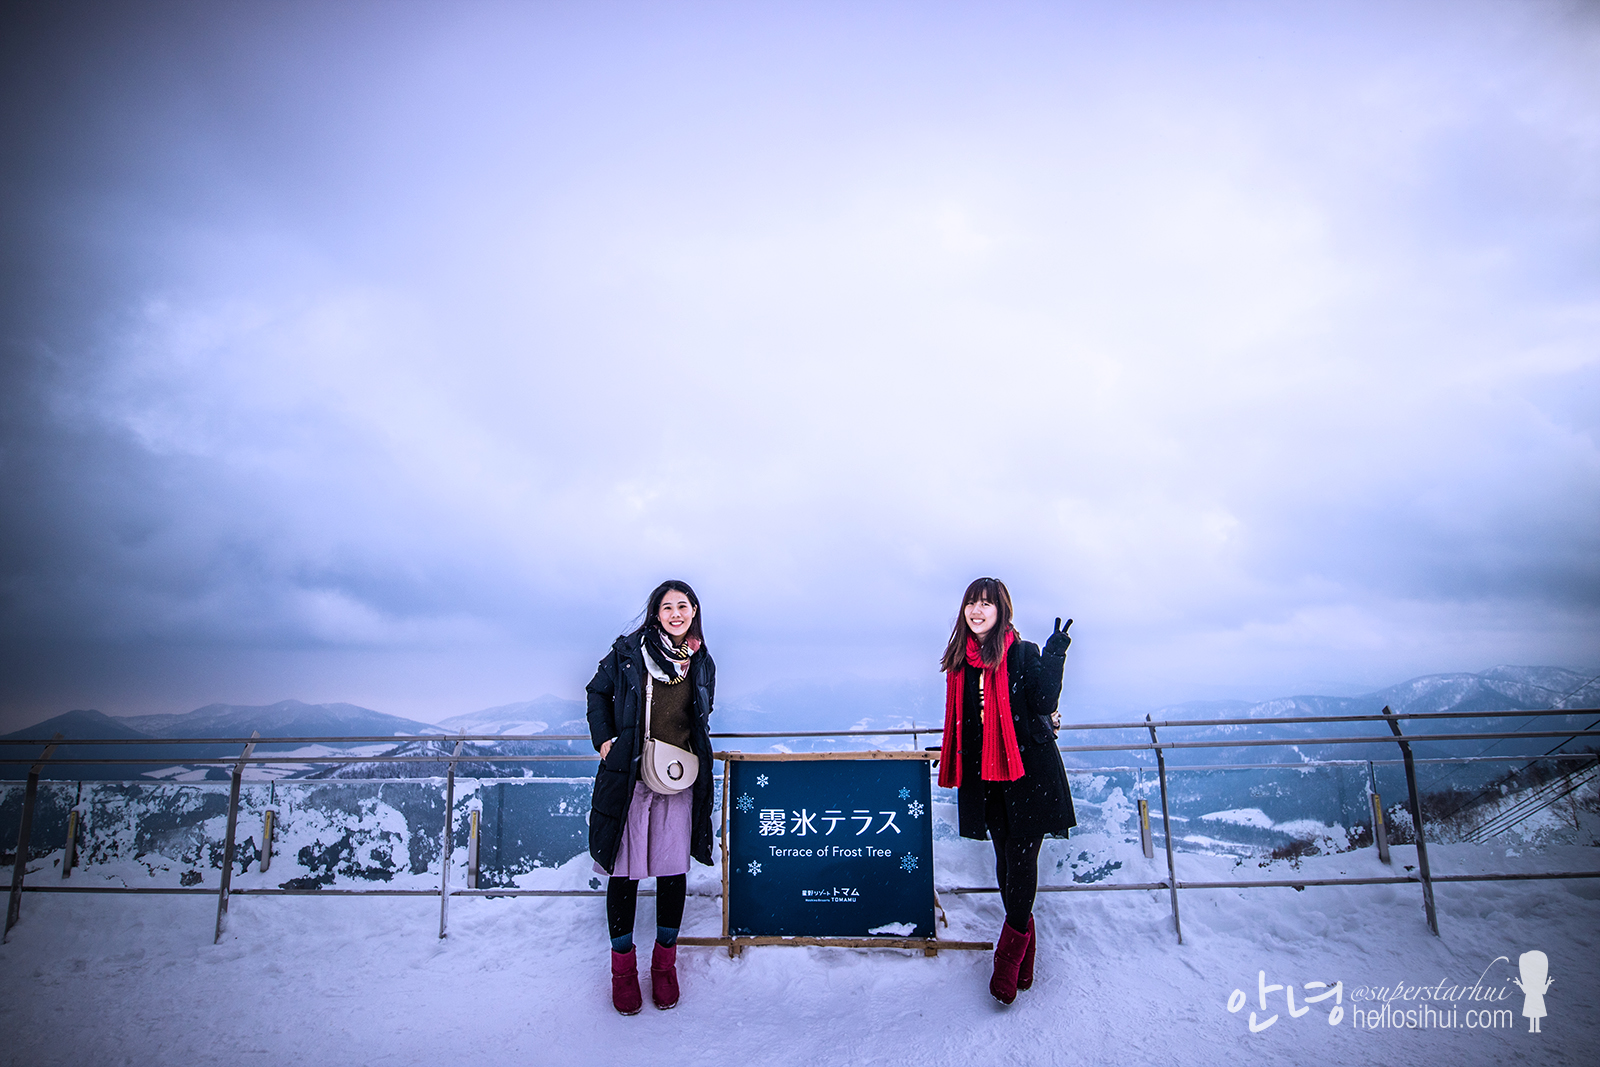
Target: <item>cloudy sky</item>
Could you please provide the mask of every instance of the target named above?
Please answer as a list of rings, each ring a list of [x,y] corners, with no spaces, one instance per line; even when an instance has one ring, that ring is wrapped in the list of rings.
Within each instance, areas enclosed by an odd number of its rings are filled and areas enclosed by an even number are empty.
[[[114,713],[181,711],[209,702],[346,701],[425,720],[580,687],[660,578],[684,577],[697,587],[727,696],[788,680],[928,679],[969,579],[995,573],[1013,589],[1023,635],[1042,640],[1057,614],[1076,618],[1068,695],[1081,708],[1370,688],[1424,673],[1514,663],[1600,668],[1600,12],[1577,3],[616,3],[213,3],[8,6],[0,49],[0,642],[0,726],[86,706]]]

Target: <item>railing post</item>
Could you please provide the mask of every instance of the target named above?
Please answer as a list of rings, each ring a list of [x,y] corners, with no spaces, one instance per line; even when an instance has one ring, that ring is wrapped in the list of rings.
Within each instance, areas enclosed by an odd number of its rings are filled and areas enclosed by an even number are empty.
[[[26,781],[23,808],[19,831],[18,842],[4,931],[0,944],[8,940],[10,931],[20,919],[20,907],[39,780],[44,765],[51,757],[58,746],[52,743],[46,746],[37,761],[32,765]],[[51,738],[53,742],[61,740],[64,736],[59,731]]]
[[[1178,882],[1176,878],[1169,810],[1167,783],[1165,774],[1164,755],[1155,730],[1147,713],[1146,721],[1157,758],[1166,854],[1169,876],[1171,903],[1175,930],[1179,943],[1183,943],[1178,901]]]
[[[463,751],[465,740],[459,740],[456,744],[448,764],[446,801],[441,858],[441,881],[440,886],[441,906],[439,938],[444,939],[447,935],[447,919],[449,870],[453,854],[452,842],[454,781],[456,764]]]
[[[234,857],[237,825],[238,804],[241,790],[243,770],[255,747],[255,741],[251,740],[245,747],[235,767],[231,781],[227,814],[222,873],[220,882],[214,944],[220,943],[226,918],[231,880],[231,869]],[[260,737],[259,731],[252,731],[252,739]]]
[[[1439,934],[1431,876],[1426,846],[1420,798],[1413,755],[1410,745],[1404,738],[1397,720],[1391,718],[1388,723],[1395,737],[1399,739],[1407,781],[1418,859],[1418,869],[1423,891],[1426,920],[1430,929],[1435,936]],[[1387,705],[1382,709],[1385,716],[1394,715]]]

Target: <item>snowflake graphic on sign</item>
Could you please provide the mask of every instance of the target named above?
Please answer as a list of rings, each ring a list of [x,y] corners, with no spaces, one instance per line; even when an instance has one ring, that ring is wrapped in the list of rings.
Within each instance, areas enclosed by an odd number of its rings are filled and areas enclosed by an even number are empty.
[[[917,857],[909,853],[902,857],[900,864],[901,869],[906,872],[914,871],[918,865]]]
[[[754,800],[749,794],[742,794],[738,799],[736,805],[739,811],[746,812],[753,810],[754,806]]]
[[[903,800],[910,798],[910,789],[906,787],[902,787],[898,792],[898,797]]]
[[[768,784],[769,780],[765,773],[757,776],[756,781],[758,786],[764,787]]]
[[[924,811],[924,807],[920,801],[912,801],[908,806],[907,811],[910,816],[915,819],[920,819]]]
[[[748,866],[748,871],[752,876],[759,875],[762,869],[761,864],[757,861],[752,861]]]

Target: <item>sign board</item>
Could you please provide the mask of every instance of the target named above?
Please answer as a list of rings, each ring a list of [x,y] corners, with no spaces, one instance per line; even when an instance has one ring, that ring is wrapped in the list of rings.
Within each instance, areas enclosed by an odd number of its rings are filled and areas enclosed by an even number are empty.
[[[728,932],[733,936],[780,936],[934,938],[934,910],[931,793],[928,765],[924,759],[864,758],[743,759],[728,754]]]

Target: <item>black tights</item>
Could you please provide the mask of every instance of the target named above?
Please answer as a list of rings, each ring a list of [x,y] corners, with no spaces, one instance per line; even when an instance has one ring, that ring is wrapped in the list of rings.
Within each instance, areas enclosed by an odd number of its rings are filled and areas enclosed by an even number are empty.
[[[1007,925],[1020,932],[1026,932],[1033,908],[1038,882],[1037,860],[1042,844],[1043,837],[1015,837],[1010,834],[1005,794],[1000,784],[986,784],[984,816],[995,850],[997,883],[1000,890]]]
[[[609,934],[614,947],[625,940],[630,947],[635,922],[639,881],[620,877],[610,877],[607,889],[607,913]],[[657,891],[656,906],[658,932],[657,940],[666,947],[675,945],[684,910],[686,897],[686,874],[656,878]]]

